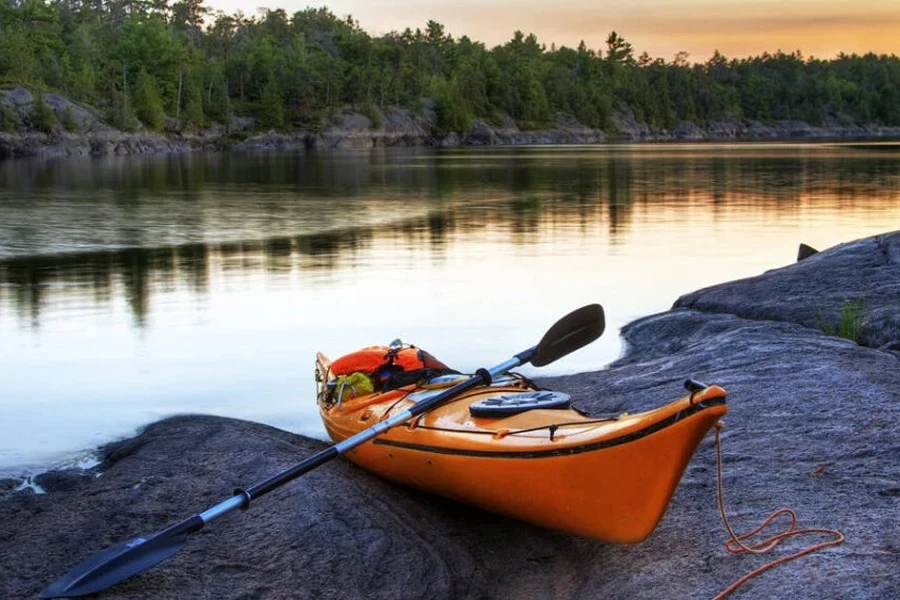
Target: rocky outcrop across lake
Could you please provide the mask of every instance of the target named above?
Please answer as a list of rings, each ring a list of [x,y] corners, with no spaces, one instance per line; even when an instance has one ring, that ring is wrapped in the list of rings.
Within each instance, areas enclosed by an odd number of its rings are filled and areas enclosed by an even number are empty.
[[[671,129],[652,129],[645,123],[637,121],[630,111],[616,111],[613,117],[613,132],[606,132],[585,126],[570,116],[558,113],[553,127],[541,130],[522,130],[510,117],[494,124],[475,118],[466,132],[437,132],[435,112],[429,109],[418,116],[405,109],[387,109],[378,123],[358,113],[342,112],[334,116],[333,123],[319,133],[301,129],[287,133],[271,132],[254,135],[235,145],[234,149],[254,151],[386,147],[397,146],[435,146],[446,147],[469,146],[515,146],[581,144],[599,144],[607,142],[714,142],[737,141],[840,141],[878,139],[900,139],[900,127],[832,123],[815,126],[799,121],[764,123],[736,118],[700,124],[684,121]]]
[[[256,151],[313,149],[437,146],[445,147],[466,146],[576,144],[603,143],[606,138],[602,131],[589,128],[564,115],[557,115],[555,127],[544,130],[521,130],[512,119],[507,118],[500,125],[492,125],[480,119],[474,119],[466,132],[438,132],[436,115],[433,108],[427,108],[419,116],[406,109],[387,109],[380,117],[378,122],[358,113],[340,112],[332,119],[333,123],[319,132],[299,130],[288,133],[269,132],[250,137],[234,146],[235,150]]]
[[[765,123],[755,120],[732,117],[700,123],[683,120],[672,128],[654,129],[636,119],[630,110],[615,111],[612,119],[616,132],[609,137],[612,141],[635,142],[712,142],[747,141],[751,142],[824,141],[845,141],[879,139],[900,139],[900,127],[871,124],[850,123],[833,120],[815,125],[799,120],[774,121]]]
[[[246,151],[294,150],[314,149],[361,148],[401,146],[422,146],[435,145],[435,139],[432,131],[435,121],[433,110],[417,116],[404,109],[392,109],[384,112],[379,123],[362,114],[345,111],[340,111],[333,116],[329,124],[318,131],[299,129],[288,133],[274,132],[256,134],[234,145],[232,149]]]
[[[900,307],[894,286],[900,271],[900,231],[839,246],[753,278],[724,284],[684,296],[671,311],[641,319],[623,328],[628,354],[600,371],[542,380],[545,385],[571,393],[580,408],[598,415],[656,407],[682,394],[681,383],[688,376],[727,388],[730,410],[722,441],[726,508],[738,533],[750,530],[781,505],[796,509],[800,527],[832,527],[846,534],[846,542],[775,568],[744,584],[734,598],[865,599],[900,598],[900,443],[900,352],[880,342],[894,338]],[[714,445],[710,435],[694,456],[660,526],[643,544],[616,547],[547,530],[389,484],[339,458],[258,500],[247,512],[224,517],[191,538],[184,549],[171,559],[102,593],[102,599],[223,598],[709,598],[770,558],[729,554],[721,543],[727,538],[717,511]],[[10,481],[0,484],[0,598],[30,598],[79,561],[121,540],[157,531],[228,497],[232,489],[258,482],[326,446],[322,443],[258,424],[213,417],[180,416],[149,425],[139,436],[105,447],[103,463],[93,470],[50,473],[36,479],[45,495]],[[864,345],[819,331],[815,315],[834,318],[847,298],[863,298]],[[772,553],[782,557],[828,536],[787,540]]]
[[[31,157],[54,158],[74,156],[114,156],[179,153],[193,151],[196,146],[184,140],[173,140],[158,134],[130,134],[119,132],[106,132],[91,134],[74,134],[63,132],[45,134],[34,132],[28,134],[16,135],[0,133],[0,158],[16,158]]]
[[[30,120],[34,96],[30,90],[18,88],[12,90],[0,91],[0,110],[11,116],[15,128],[13,132],[0,131],[0,158],[32,157],[37,156],[48,158],[72,156],[94,156],[173,153],[189,151],[203,144],[182,138],[152,133],[127,133],[109,126],[94,109],[77,104],[60,95],[49,93],[43,95],[44,101],[53,112],[56,123],[49,131],[39,131]]]

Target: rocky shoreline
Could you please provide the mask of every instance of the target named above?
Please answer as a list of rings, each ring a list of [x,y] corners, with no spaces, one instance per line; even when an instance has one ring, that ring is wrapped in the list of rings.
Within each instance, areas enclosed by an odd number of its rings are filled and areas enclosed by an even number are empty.
[[[228,125],[177,132],[173,119],[169,122],[171,133],[165,134],[123,132],[106,124],[96,110],[73,102],[62,96],[48,93],[43,96],[59,122],[69,122],[70,131],[58,123],[50,132],[39,132],[29,121],[33,93],[23,88],[0,90],[0,108],[12,115],[16,125],[13,132],[0,132],[0,158],[128,155],[220,150],[267,151],[430,146],[438,147],[673,142],[846,141],[900,139],[900,127],[835,122],[816,126],[800,121],[766,123],[736,118],[702,124],[684,121],[671,130],[653,130],[626,111],[617,111],[613,118],[614,132],[607,132],[586,127],[567,115],[558,114],[553,128],[542,130],[523,130],[510,118],[499,124],[491,124],[474,118],[468,131],[437,133],[436,114],[430,105],[419,115],[405,109],[391,108],[379,115],[377,123],[365,115],[348,111],[339,111],[318,131],[299,129],[289,132],[258,132],[252,119],[236,118]]]
[[[843,244],[751,278],[721,284],[677,298],[671,310],[635,321],[622,330],[628,349],[625,357],[595,372],[541,380],[544,385],[571,393],[581,409],[594,414],[651,409],[682,394],[681,382],[688,376],[727,388],[730,409],[723,435],[725,504],[737,532],[749,531],[781,505],[796,509],[800,527],[832,527],[846,534],[846,542],[775,568],[746,583],[733,597],[812,599],[874,599],[900,597],[900,520],[900,301],[900,235],[900,231]],[[550,531],[387,483],[339,459],[271,493],[244,513],[229,517],[198,533],[176,557],[102,593],[105,599],[221,598],[679,598],[711,597],[770,558],[730,555],[723,546],[726,535],[717,511],[714,445],[708,438],[693,458],[663,521],[646,542],[632,546],[611,546]],[[180,416],[151,424],[136,437],[105,446],[98,467],[46,473],[36,479],[44,494],[10,480],[0,482],[0,598],[30,598],[85,557],[132,536],[156,531],[228,497],[231,489],[260,481],[324,447],[323,443],[259,424],[209,416]],[[835,326],[848,302],[861,302],[857,341],[827,335],[819,329]],[[824,538],[815,535],[778,546],[773,557],[786,556]]]

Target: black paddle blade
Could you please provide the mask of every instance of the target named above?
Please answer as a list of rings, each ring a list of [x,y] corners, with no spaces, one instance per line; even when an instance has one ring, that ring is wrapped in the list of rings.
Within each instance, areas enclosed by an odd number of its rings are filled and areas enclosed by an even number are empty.
[[[41,598],[75,597],[98,592],[159,563],[178,552],[186,543],[187,533],[175,535],[159,535],[149,539],[137,538],[116,545],[87,559],[48,587],[40,594]]]
[[[578,309],[562,318],[550,328],[540,341],[530,362],[537,367],[545,366],[568,354],[577,350],[599,338],[605,327],[605,321],[603,309],[599,304],[591,304]]]

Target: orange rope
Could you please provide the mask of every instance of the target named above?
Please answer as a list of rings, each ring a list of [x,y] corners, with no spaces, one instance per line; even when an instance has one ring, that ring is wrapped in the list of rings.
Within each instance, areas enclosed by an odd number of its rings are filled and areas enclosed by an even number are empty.
[[[824,548],[842,543],[846,537],[840,532],[835,530],[822,528],[796,528],[797,518],[795,512],[789,508],[780,508],[769,516],[764,522],[751,532],[739,536],[735,534],[728,520],[724,506],[722,457],[721,449],[720,430],[725,426],[720,422],[715,425],[715,437],[717,460],[717,490],[719,510],[725,527],[730,537],[725,544],[726,549],[733,554],[749,553],[754,554],[763,554],[768,552],[785,539],[802,534],[820,534],[833,535],[834,539],[812,545],[791,555],[774,560],[758,568],[743,576],[717,595],[713,600],[719,600],[725,597],[752,578],[778,565]],[[758,534],[782,514],[790,516],[790,526],[784,531],[757,542],[747,544],[743,542]]]

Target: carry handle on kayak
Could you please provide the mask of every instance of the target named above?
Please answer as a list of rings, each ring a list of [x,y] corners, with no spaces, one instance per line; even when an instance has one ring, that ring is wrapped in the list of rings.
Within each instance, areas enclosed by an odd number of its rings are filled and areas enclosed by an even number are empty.
[[[401,424],[475,387],[490,384],[493,378],[523,364],[530,363],[538,367],[547,365],[597,339],[605,328],[603,309],[599,304],[592,304],[576,310],[561,319],[550,328],[537,345],[490,369],[479,369],[475,376],[413,405],[408,409],[321,451],[280,473],[248,488],[236,490],[233,496],[214,506],[153,535],[131,539],[93,555],[46,588],[41,594],[41,598],[74,597],[98,592],[158,564],[178,552],[186,544],[187,536],[200,530],[208,523],[239,508],[247,509],[251,501],[318,467],[339,455],[368,441],[394,426]]]

